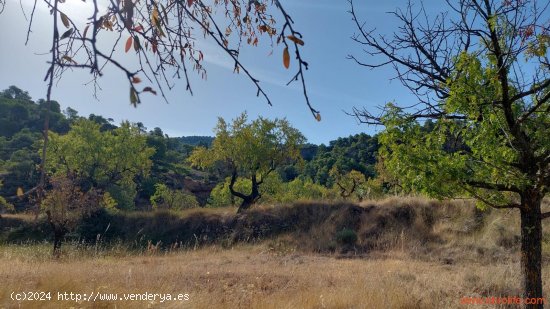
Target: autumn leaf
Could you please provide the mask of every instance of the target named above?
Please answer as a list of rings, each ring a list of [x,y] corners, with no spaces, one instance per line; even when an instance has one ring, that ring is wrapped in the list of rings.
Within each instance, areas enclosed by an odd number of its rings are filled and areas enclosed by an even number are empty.
[[[132,46],[133,41],[133,37],[131,35],[127,40],[125,46],[125,52],[127,53],[130,49]]]
[[[288,50],[288,46],[287,48],[286,46],[283,52],[283,63],[285,67],[286,68],[288,69],[290,65],[290,55]]]
[[[124,0],[124,5],[123,10],[125,14],[124,15],[124,22],[125,26],[127,29],[131,29],[133,24],[134,7],[134,3],[130,0],[126,0],[125,2]]]
[[[304,45],[304,41],[292,35],[288,35],[290,36],[287,36],[287,38],[295,43],[300,45],[302,46]]]
[[[136,36],[134,36],[134,45],[133,43],[134,49],[135,51],[139,51],[140,47],[140,42],[138,37]]]
[[[151,14],[151,18],[152,24],[158,28],[160,28],[159,14],[157,9],[158,8],[154,7]]]
[[[136,84],[141,82],[141,79],[139,77],[135,76],[133,77],[132,78],[132,83],[135,83]]]
[[[20,187],[18,187],[16,193],[16,194],[18,197],[22,197],[24,194],[24,192],[22,188]]]
[[[64,13],[60,13],[61,20],[63,24],[66,28],[69,28],[70,27],[70,23],[68,18]]]
[[[320,113],[316,113],[315,118],[319,123],[321,120],[321,114]]]
[[[156,6],[155,6],[152,11],[151,16],[151,21],[153,26],[157,28],[156,29],[158,32],[159,36],[164,37],[165,35],[164,31],[162,29],[161,24],[161,20],[159,16],[159,12]]]
[[[145,92],[149,92],[155,95],[157,95],[157,92],[150,87],[146,87],[141,91]]]
[[[131,87],[130,90],[130,100],[131,104],[135,107],[137,107],[138,99],[138,95],[135,89],[136,88]]]
[[[70,28],[70,29],[63,33],[61,37],[60,36],[60,40],[62,40],[66,38],[70,37],[73,32],[73,28]]]
[[[87,33],[90,26],[89,23],[84,29],[82,37],[85,38]]]
[[[76,65],[77,64],[78,64],[77,62],[73,60],[70,56],[66,55],[65,54],[62,58],[62,59],[72,63]]]
[[[194,0],[187,0],[187,4],[189,8],[190,7],[193,5]]]

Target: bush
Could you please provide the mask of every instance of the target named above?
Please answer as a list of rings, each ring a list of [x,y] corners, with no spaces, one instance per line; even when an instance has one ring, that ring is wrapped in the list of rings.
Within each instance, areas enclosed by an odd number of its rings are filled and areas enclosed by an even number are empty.
[[[280,176],[275,173],[271,173],[264,181],[260,188],[261,198],[259,203],[292,203],[298,201],[327,200],[335,200],[338,196],[337,192],[324,186],[315,183],[309,179],[305,179],[297,178],[289,182],[283,182]],[[212,191],[209,200],[209,204],[214,207],[221,207],[231,205],[237,205],[242,201],[236,197],[232,197],[229,188],[230,180],[229,176],[224,182],[217,185]],[[238,178],[235,183],[234,187],[236,191],[247,193],[251,191],[251,181],[247,179]]]
[[[358,239],[358,237],[355,231],[351,229],[347,228],[346,228],[336,233],[336,240],[339,244],[344,245],[355,245]]]
[[[278,202],[286,203],[293,202],[300,200],[304,201],[307,200],[332,200],[336,199],[337,195],[335,191],[324,186],[319,184],[314,183],[311,179],[303,179],[297,178],[292,181],[283,184],[283,190],[278,198]]]
[[[135,209],[135,198],[137,193],[136,188],[136,184],[132,181],[122,181],[121,184],[115,184],[110,186],[107,190],[110,196],[116,203],[116,208],[123,210],[131,210]]]
[[[194,195],[178,190],[173,190],[169,188],[163,184],[155,184],[155,192],[150,199],[153,209],[157,209],[162,208],[166,209],[179,210],[198,207],[199,205]]]
[[[13,212],[14,212],[14,206],[6,201],[3,197],[0,196],[0,214],[6,212],[10,213]]]

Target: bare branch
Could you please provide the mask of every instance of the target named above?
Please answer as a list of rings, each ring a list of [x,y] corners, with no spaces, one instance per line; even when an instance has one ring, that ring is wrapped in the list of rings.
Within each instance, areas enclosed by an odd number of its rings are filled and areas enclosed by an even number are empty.
[[[236,196],[244,200],[248,198],[248,196],[235,190],[234,189],[234,185],[237,179],[237,173],[236,168],[233,168],[233,171],[231,176],[231,180],[229,186],[230,191],[232,195]]]

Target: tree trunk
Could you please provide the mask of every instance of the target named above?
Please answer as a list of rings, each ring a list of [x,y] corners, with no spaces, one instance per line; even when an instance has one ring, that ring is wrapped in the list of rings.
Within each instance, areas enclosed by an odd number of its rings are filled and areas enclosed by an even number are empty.
[[[61,252],[61,247],[63,238],[65,235],[65,228],[61,228],[57,227],[59,228],[54,228],[53,251],[53,255],[56,259],[60,256]]]
[[[255,176],[253,176],[251,180],[252,180],[252,190],[251,194],[240,198],[244,198],[237,212],[238,213],[240,213],[250,208],[250,206],[256,202],[260,197],[259,189],[259,185]]]
[[[522,196],[521,223],[521,266],[523,278],[523,297],[533,299],[542,299],[543,295],[542,288],[542,266],[542,228],[541,205],[542,199],[537,194],[527,193]],[[536,304],[536,300],[534,304],[526,304],[526,308],[543,308],[543,304]]]
[[[46,170],[45,166],[47,158],[47,150],[49,139],[49,125],[50,117],[51,101],[50,97],[51,93],[51,86],[53,83],[53,72],[51,72],[50,84],[48,88],[46,107],[46,111],[44,116],[43,133],[43,143],[42,148],[41,161],[39,166],[40,172],[40,178],[38,186],[38,200],[36,201],[35,212],[35,221],[37,221],[40,213],[40,204],[45,195]]]
[[[250,198],[244,198],[242,202],[238,209],[237,213],[241,213],[250,208],[250,207],[253,203],[253,200]]]
[[[53,237],[54,235],[53,242],[53,251],[52,253],[55,258],[57,258],[60,256],[61,250],[60,252],[62,242],[64,237],[68,231],[68,230],[65,225],[56,224],[56,223],[53,218],[51,213],[50,210],[47,210],[46,213],[51,229],[52,227]]]

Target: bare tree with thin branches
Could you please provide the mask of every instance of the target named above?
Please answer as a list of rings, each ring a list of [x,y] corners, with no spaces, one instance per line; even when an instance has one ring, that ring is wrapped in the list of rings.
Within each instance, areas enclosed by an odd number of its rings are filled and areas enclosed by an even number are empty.
[[[183,79],[186,84],[186,90],[193,94],[190,75],[193,71],[201,77],[206,78],[207,71],[204,62],[204,54],[199,40],[208,38],[233,61],[235,71],[244,73],[257,90],[257,96],[263,97],[270,106],[272,101],[259,80],[249,70],[240,57],[241,48],[246,45],[255,46],[265,41],[273,48],[278,45],[283,45],[283,66],[289,68],[291,50],[295,54],[296,71],[288,83],[300,82],[306,104],[314,117],[320,121],[320,113],[312,106],[307,92],[305,74],[309,64],[302,58],[300,47],[304,44],[302,34],[295,29],[294,22],[279,0],[215,0],[211,1],[195,0],[93,0],[85,2],[91,13],[84,24],[75,17],[75,13],[66,8],[65,0],[40,0],[50,9],[52,30],[49,65],[43,81],[47,82],[46,107],[49,111],[54,82],[71,70],[80,69],[88,70],[92,77],[94,89],[98,90],[98,81],[107,67],[113,67],[124,73],[128,83],[130,104],[137,106],[141,101],[141,96],[147,93],[161,96],[166,100],[165,91],[175,87],[174,79]],[[38,191],[40,197],[46,182],[45,166],[50,114],[46,112],[40,183],[25,195]],[[34,0],[27,33],[27,43],[31,36],[35,14],[40,14],[36,9],[39,0]],[[129,58],[128,54],[121,56],[121,49],[137,59],[137,67],[127,66],[121,57]],[[5,5],[4,0],[0,0],[0,9]]]

